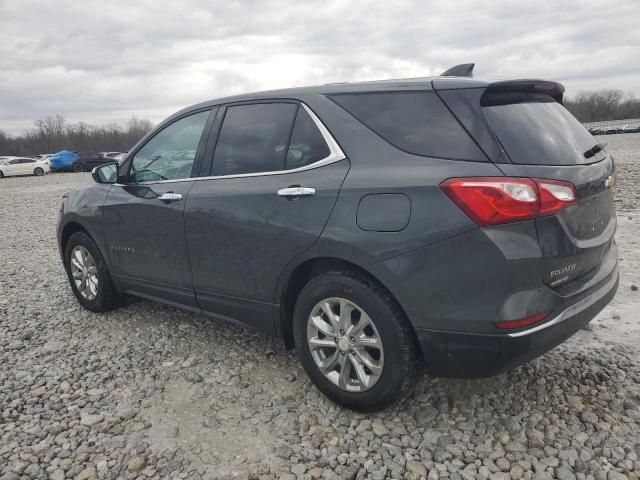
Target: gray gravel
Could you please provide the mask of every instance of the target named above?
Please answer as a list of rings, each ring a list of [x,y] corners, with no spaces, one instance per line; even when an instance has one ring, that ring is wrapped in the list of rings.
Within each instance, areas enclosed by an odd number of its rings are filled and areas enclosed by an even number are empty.
[[[618,195],[620,211],[621,286],[619,296],[589,327],[549,354],[514,371],[486,380],[466,381],[423,378],[412,396],[399,406],[374,415],[356,414],[335,406],[312,387],[292,354],[270,338],[232,326],[133,298],[119,311],[100,315],[84,312],[73,298],[61,265],[54,238],[61,193],[90,178],[87,174],[51,174],[44,177],[7,178],[0,181],[0,253],[0,479],[215,478],[344,479],[348,478],[551,479],[636,479],[640,477],[640,373],[639,342],[640,293],[630,287],[638,284],[640,220],[638,209],[640,135],[609,136],[610,148],[618,157],[621,179]]]

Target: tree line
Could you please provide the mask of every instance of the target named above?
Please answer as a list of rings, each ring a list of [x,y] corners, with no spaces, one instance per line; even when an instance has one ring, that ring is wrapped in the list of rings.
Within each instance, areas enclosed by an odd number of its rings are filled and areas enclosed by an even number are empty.
[[[150,120],[131,117],[124,125],[110,124],[98,127],[90,125],[84,122],[68,123],[61,114],[36,120],[33,128],[27,129],[22,135],[11,136],[0,130],[0,155],[30,156],[42,153],[55,153],[63,149],[81,152],[90,152],[111,151],[126,152],[154,127]]]
[[[148,119],[131,118],[123,125],[110,124],[98,127],[83,122],[69,123],[60,114],[36,120],[33,128],[27,129],[22,135],[11,136],[0,130],[0,155],[10,155],[29,156],[41,153],[54,153],[64,149],[75,151],[113,151],[126,152],[139,140],[154,127]],[[572,98],[565,98],[564,106],[581,122],[590,122],[634,118],[640,118],[640,100],[632,94],[613,89],[604,89],[595,91],[582,91]]]
[[[637,118],[640,118],[640,100],[630,93],[625,93],[620,90],[614,89],[603,89],[595,91],[582,91],[572,98],[565,99],[564,104],[567,109],[581,122],[591,122]]]

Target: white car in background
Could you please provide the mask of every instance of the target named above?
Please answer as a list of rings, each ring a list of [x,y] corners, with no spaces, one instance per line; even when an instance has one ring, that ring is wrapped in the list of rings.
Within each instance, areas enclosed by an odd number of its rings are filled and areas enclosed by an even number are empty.
[[[113,159],[120,165],[125,158],[127,154],[128,153],[121,153],[119,154],[114,156]]]
[[[24,157],[0,157],[0,178],[17,175],[30,175],[41,176],[45,174],[45,172],[49,170],[48,162],[39,161],[32,158]]]
[[[53,155],[54,154],[40,154],[33,157],[36,161],[40,161],[44,163],[49,167],[49,163],[50,159]]]

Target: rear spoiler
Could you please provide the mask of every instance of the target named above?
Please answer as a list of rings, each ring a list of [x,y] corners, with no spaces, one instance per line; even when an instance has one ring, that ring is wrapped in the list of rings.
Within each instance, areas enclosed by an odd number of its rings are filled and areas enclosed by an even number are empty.
[[[489,84],[484,93],[481,100],[481,105],[486,106],[497,105],[509,103],[518,103],[520,98],[529,98],[533,95],[542,95],[550,97],[558,103],[562,104],[565,89],[563,85],[559,83],[550,81],[530,79],[514,80],[496,82]]]

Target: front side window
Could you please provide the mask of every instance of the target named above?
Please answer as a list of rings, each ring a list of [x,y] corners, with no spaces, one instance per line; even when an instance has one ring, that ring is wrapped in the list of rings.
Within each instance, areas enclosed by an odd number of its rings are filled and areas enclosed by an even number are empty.
[[[231,106],[227,108],[216,146],[213,161],[213,174],[217,176],[267,172],[282,170],[287,150],[289,137],[297,105],[292,103],[262,103],[256,104]]]
[[[285,167],[287,170],[301,167],[312,164],[329,156],[330,152],[329,148],[320,131],[310,116],[304,108],[300,107],[297,113],[287,153]]]
[[[191,177],[193,164],[195,159],[197,148],[210,112],[204,111],[180,119],[166,127],[149,140],[133,157],[130,174],[131,180],[136,183],[151,181],[173,180]]]

